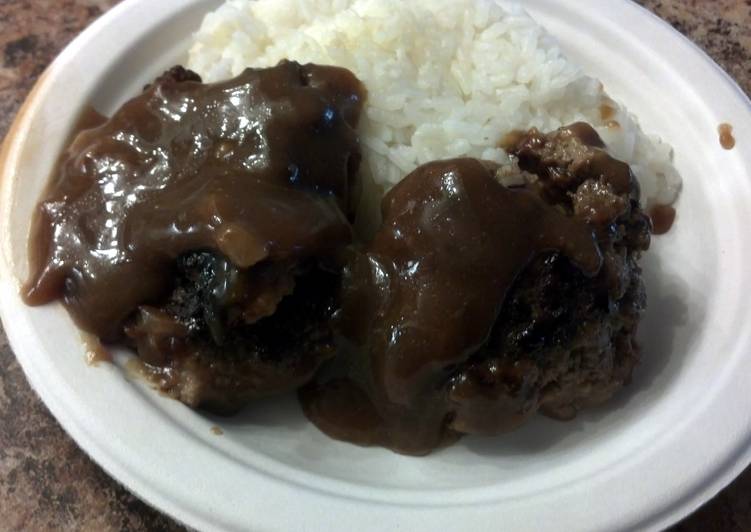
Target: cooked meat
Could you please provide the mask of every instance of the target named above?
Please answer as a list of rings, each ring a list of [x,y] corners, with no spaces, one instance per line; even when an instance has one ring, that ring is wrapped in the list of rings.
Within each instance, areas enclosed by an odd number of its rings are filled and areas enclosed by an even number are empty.
[[[161,308],[142,306],[132,324],[126,327],[126,333],[142,359],[153,368],[169,368],[169,371],[152,370],[162,390],[191,406],[199,406],[220,413],[231,414],[252,399],[293,389],[309,380],[320,364],[335,354],[331,320],[338,304],[337,297],[340,275],[315,267],[297,266],[293,272],[284,267],[278,274],[273,265],[262,264],[249,270],[240,270],[225,259],[211,253],[195,252],[180,258],[176,288]],[[248,320],[247,311],[248,305],[265,307],[262,317],[256,313]]]
[[[567,419],[584,407],[604,401],[627,382],[639,357],[634,335],[646,301],[637,260],[649,244],[649,220],[640,210],[638,186],[628,166],[608,156],[597,133],[586,124],[577,124],[546,135],[534,130],[517,138],[511,150],[527,185],[506,189],[495,179],[498,172],[508,178],[508,169],[466,159],[429,163],[407,177],[383,199],[384,223],[373,242],[350,262],[345,274],[340,330],[347,344],[346,355],[336,358],[301,394],[304,409],[311,420],[331,436],[363,444],[379,444],[408,454],[424,454],[465,434],[493,434],[514,429],[536,412]]]
[[[25,291],[26,301],[37,305],[61,298],[78,325],[106,341],[131,343],[159,377],[163,388],[189,404],[233,411],[251,398],[299,386],[331,353],[330,317],[344,250],[352,240],[351,218],[355,207],[360,149],[356,129],[365,94],[362,84],[346,69],[284,62],[271,69],[248,69],[236,79],[216,84],[202,84],[199,76],[178,66],[168,71],[108,119],[78,134],[67,150],[39,208],[33,229],[32,274]]]

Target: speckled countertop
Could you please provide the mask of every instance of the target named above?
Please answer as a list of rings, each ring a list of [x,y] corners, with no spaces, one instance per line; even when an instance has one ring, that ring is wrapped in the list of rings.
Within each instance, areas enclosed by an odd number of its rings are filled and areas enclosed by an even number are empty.
[[[80,450],[59,426],[30,388],[0,328],[0,531],[11,530],[183,530],[181,526],[141,502],[112,480]],[[0,0],[0,138],[4,136],[17,110],[39,74],[60,50],[88,24],[119,0]],[[751,94],[751,0],[637,0],[643,5],[665,19],[701,46],[733,76],[747,93]],[[751,530],[751,467],[712,501],[676,528],[685,531],[729,530]]]

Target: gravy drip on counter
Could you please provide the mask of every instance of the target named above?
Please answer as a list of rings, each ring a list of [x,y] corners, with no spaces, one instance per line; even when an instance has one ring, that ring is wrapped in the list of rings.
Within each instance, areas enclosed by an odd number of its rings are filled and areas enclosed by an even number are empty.
[[[443,389],[453,369],[463,364],[486,342],[507,293],[515,279],[534,257],[545,252],[560,252],[585,274],[593,277],[601,268],[602,258],[590,226],[563,214],[526,188],[505,188],[495,178],[495,167],[473,159],[458,159],[424,164],[386,194],[382,204],[384,223],[366,253],[356,254],[345,273],[340,328],[351,352],[344,371],[334,371],[300,392],[304,408],[310,419],[331,436],[364,444],[380,444],[408,454],[423,454],[456,438],[457,434],[446,428],[448,422],[456,423],[457,411],[451,409]]]
[[[331,256],[352,239],[349,221],[355,202],[352,181],[361,156],[355,128],[366,91],[358,80],[347,69],[283,62],[275,68],[247,70],[237,78],[217,84],[201,84],[199,76],[176,67],[118,110],[109,120],[77,134],[61,161],[35,217],[30,243],[31,275],[23,294],[29,304],[42,304],[61,298],[79,326],[109,342],[121,338],[124,321],[141,305],[157,304],[170,292],[175,258],[194,250],[207,250],[225,256],[236,267],[245,269],[264,262],[293,261]]]

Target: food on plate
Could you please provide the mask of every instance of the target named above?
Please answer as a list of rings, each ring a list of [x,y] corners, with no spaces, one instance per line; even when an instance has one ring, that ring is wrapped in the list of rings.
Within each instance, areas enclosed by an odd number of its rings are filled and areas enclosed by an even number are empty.
[[[225,412],[235,410],[253,398],[291,389],[308,380],[321,362],[334,354],[329,318],[335,305],[343,249],[353,240],[351,224],[358,188],[356,176],[361,154],[356,128],[366,89],[347,69],[285,61],[270,69],[247,69],[234,79],[205,85],[197,74],[179,67],[171,69],[99,125],[79,132],[64,154],[36,214],[31,241],[31,276],[23,294],[31,305],[62,299],[78,326],[106,341],[134,346],[164,390],[187,404]]]
[[[667,205],[654,205],[649,211],[649,216],[652,223],[652,233],[656,235],[663,235],[670,231],[675,221],[677,213],[674,207]]]
[[[191,47],[188,67],[169,70],[108,119],[101,117],[78,133],[62,158],[34,222],[26,300],[33,305],[61,299],[79,326],[107,342],[131,346],[160,388],[188,405],[230,414],[255,398],[297,389],[306,415],[333,438],[422,455],[469,434],[495,434],[515,429],[537,412],[563,420],[606,400],[629,381],[640,354],[634,336],[647,300],[638,261],[650,243],[650,234],[666,232],[673,223],[681,182],[667,144],[642,132],[635,118],[564,57],[552,38],[515,4],[507,10],[490,0],[436,0],[428,3],[380,0],[230,0],[206,17]]]
[[[637,260],[650,244],[650,221],[640,208],[638,185],[628,165],[609,156],[595,129],[580,122],[546,135],[533,128],[510,149],[515,164],[511,169],[475,159],[444,160],[420,166],[390,191],[383,200],[383,224],[366,250],[351,260],[345,272],[339,328],[347,343],[342,354],[300,393],[307,416],[330,436],[363,444],[377,444],[410,454],[424,454],[465,434],[494,434],[515,429],[537,411],[558,419],[571,419],[580,409],[603,402],[628,381],[639,358],[635,335],[646,297]],[[499,181],[514,173],[520,185],[506,188]]]
[[[672,148],[660,139],[642,132],[635,117],[606,94],[600,81],[583,74],[581,69],[564,55],[553,38],[523,10],[523,2],[500,2],[493,0],[433,0],[429,1],[373,0],[229,0],[206,16],[191,48],[188,65],[212,82],[238,74],[247,66],[272,66],[284,58],[349,68],[370,91],[359,129],[363,147],[362,177],[367,194],[363,194],[357,228],[372,233],[378,225],[378,196],[420,165],[439,159],[469,157],[509,164],[509,154],[499,145],[508,133],[533,128],[548,132],[579,121],[593,124],[612,156],[627,163],[640,181],[645,208],[674,203],[682,182],[672,163]]]

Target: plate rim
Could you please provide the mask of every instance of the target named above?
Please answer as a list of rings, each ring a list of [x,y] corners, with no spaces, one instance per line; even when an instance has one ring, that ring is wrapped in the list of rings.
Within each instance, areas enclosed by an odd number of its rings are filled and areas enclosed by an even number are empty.
[[[33,356],[17,350],[19,328],[14,324],[6,328],[11,349],[22,367],[31,386],[66,431],[87,454],[114,479],[123,484],[141,499],[186,524],[212,530],[218,525],[214,519],[206,520],[197,512],[187,512],[149,486],[121,464],[74,419],[54,400],[56,393],[44,384],[44,379],[34,367]],[[6,206],[11,188],[8,183],[12,180],[13,169],[8,162],[22,149],[24,128],[32,120],[39,101],[45,95],[54,79],[54,72],[75,56],[75,52],[116,21],[125,13],[148,3],[148,0],[125,0],[107,12],[72,41],[45,71],[35,85],[22,106],[10,128],[0,151],[0,203]],[[751,447],[748,441],[744,447],[715,472],[711,483],[700,486],[662,511],[632,525],[649,528],[660,528],[686,516],[712,497],[735,478],[751,461]],[[620,0],[620,4],[637,10],[666,29],[674,40],[677,35],[684,49],[687,45],[695,57],[699,59],[735,91],[738,102],[747,114],[751,114],[751,101],[733,78],[692,41],[645,8],[628,0]],[[18,285],[10,276],[10,256],[4,240],[2,248],[2,277],[3,285],[0,312],[4,324],[8,324],[8,291]],[[201,0],[167,0],[163,5],[169,10],[187,6]],[[751,161],[749,154],[745,153],[746,161]]]

